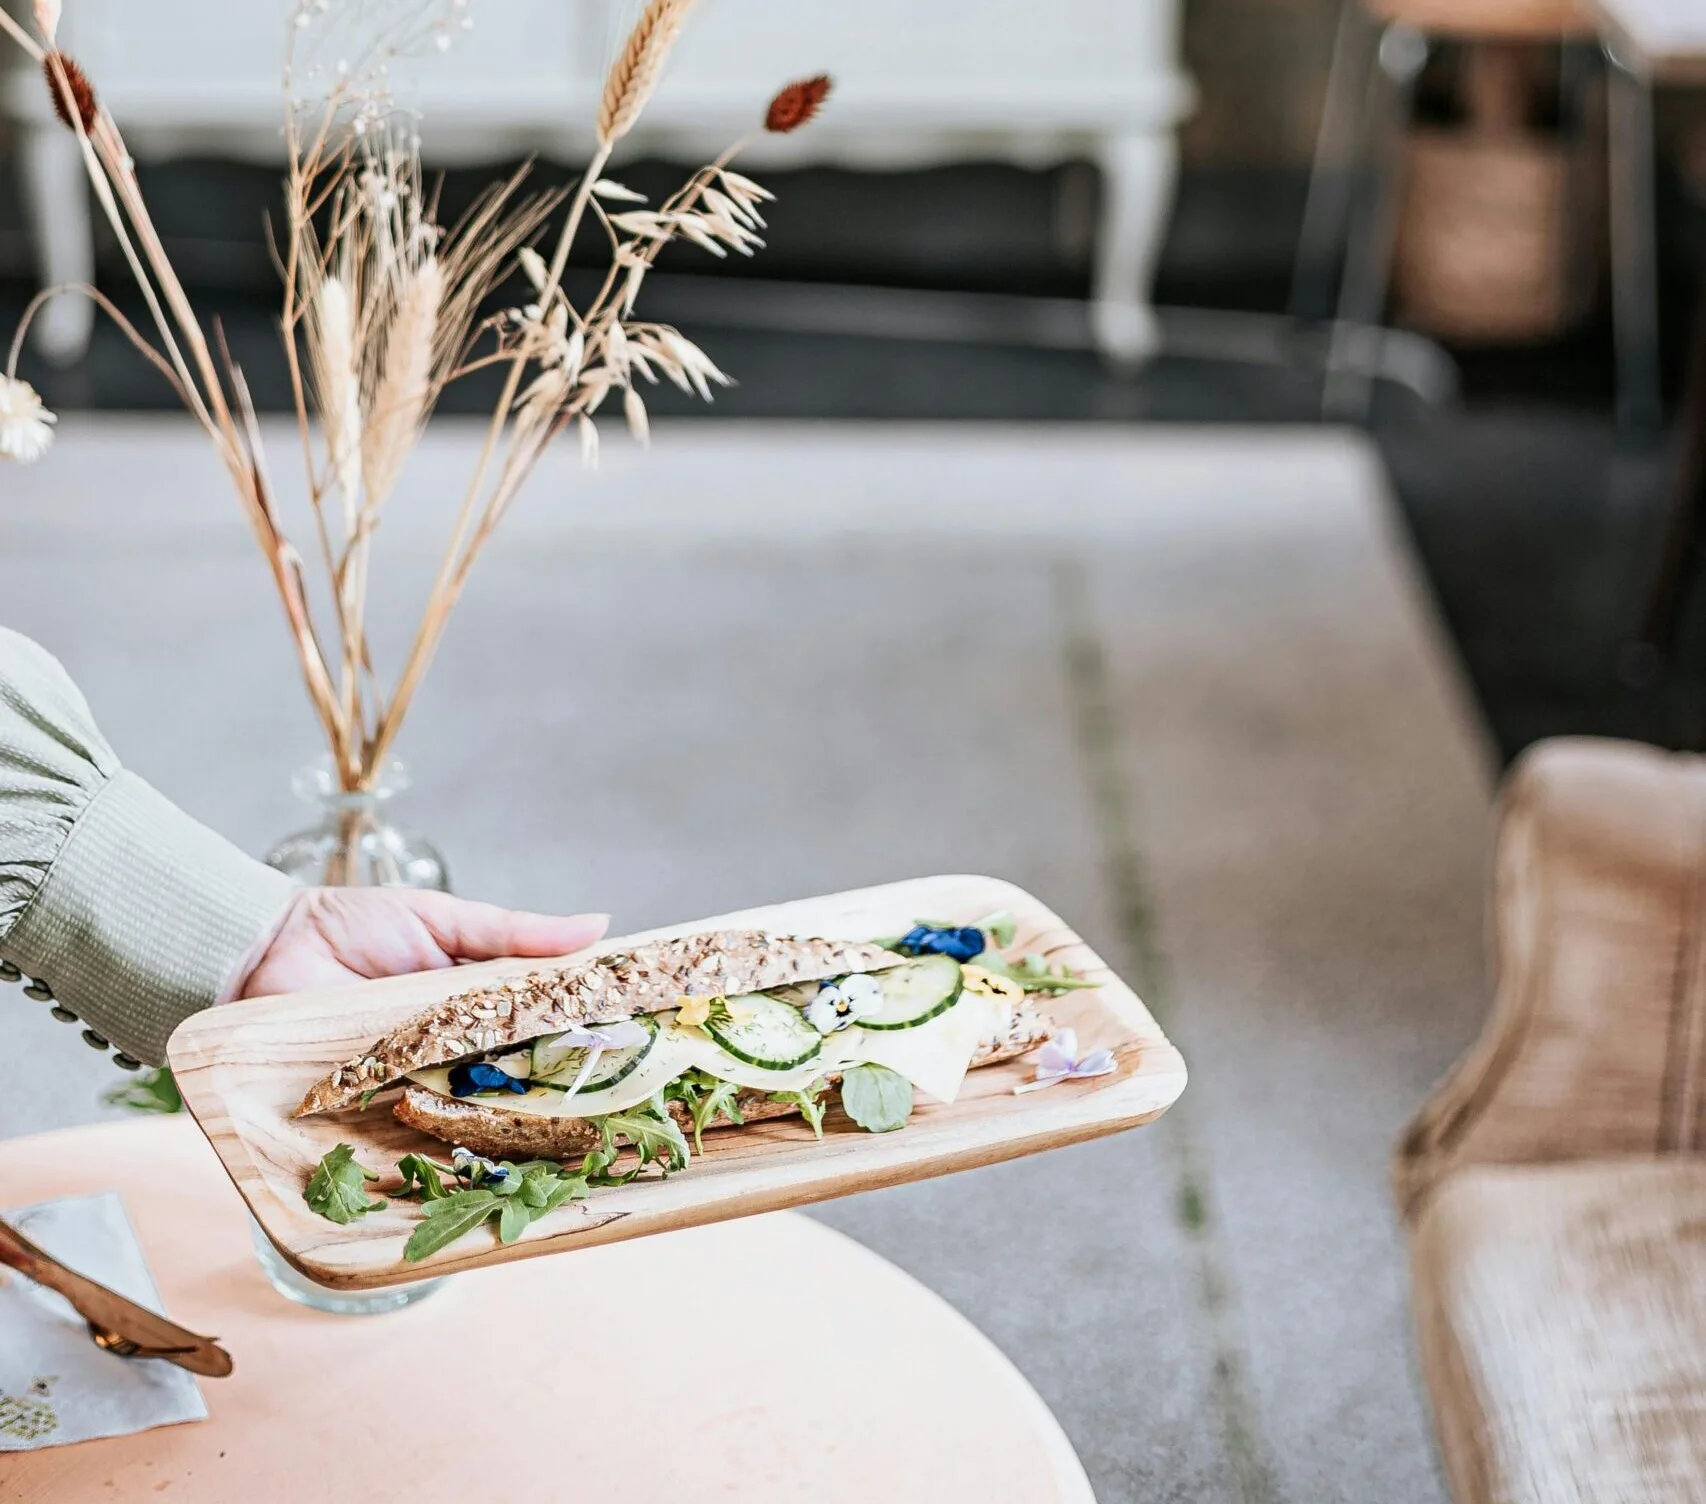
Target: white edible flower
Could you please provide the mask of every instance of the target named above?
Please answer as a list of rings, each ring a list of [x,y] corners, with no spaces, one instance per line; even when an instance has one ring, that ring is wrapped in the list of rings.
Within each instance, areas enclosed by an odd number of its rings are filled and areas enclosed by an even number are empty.
[[[847,1002],[855,1019],[868,1017],[880,1011],[885,1000],[881,984],[877,977],[867,974],[855,974],[846,978],[839,984],[842,995]]]
[[[859,1020],[880,1011],[883,1003],[881,984],[874,976],[857,973],[837,983],[823,983],[804,1010],[807,1020],[821,1033],[826,1035],[851,1026]]]
[[[51,446],[56,415],[47,409],[36,391],[25,381],[0,375],[0,457],[28,464],[40,459]]]

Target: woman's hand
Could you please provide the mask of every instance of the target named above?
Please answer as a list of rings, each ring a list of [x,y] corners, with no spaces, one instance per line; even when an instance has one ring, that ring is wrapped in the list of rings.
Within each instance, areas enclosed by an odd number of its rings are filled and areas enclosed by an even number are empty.
[[[293,896],[281,920],[237,974],[222,1000],[278,994],[448,967],[460,961],[515,957],[542,958],[564,955],[594,943],[607,931],[609,915],[596,914],[556,917],[513,911],[436,892],[391,888],[309,888]]]

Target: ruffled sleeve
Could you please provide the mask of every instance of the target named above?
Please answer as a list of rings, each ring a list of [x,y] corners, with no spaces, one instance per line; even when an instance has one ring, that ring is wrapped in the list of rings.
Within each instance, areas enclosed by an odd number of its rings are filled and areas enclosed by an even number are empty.
[[[59,1003],[120,1050],[148,1063],[161,1063],[170,1033],[184,1017],[216,1001],[239,964],[276,923],[292,887],[288,879],[250,858],[185,814],[119,763],[77,689],[56,659],[27,638],[0,628],[0,955],[49,985]]]

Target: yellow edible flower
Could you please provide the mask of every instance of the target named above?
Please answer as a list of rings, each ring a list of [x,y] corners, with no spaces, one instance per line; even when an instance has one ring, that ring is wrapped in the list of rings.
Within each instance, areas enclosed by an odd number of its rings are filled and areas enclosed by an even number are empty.
[[[718,999],[708,996],[700,997],[682,996],[679,1005],[678,1024],[691,1027],[702,1026],[709,1018],[713,1003]]]
[[[976,994],[1001,998],[1010,1001],[1021,1001],[1025,995],[1023,986],[1013,979],[993,973],[979,966],[968,964],[962,966],[962,983],[964,990]]]

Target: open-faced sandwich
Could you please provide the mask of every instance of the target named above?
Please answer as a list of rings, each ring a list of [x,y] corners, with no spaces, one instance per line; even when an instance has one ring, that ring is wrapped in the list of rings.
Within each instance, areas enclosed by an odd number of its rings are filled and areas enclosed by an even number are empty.
[[[953,1102],[969,1069],[1024,1055],[1044,1044],[1055,1030],[1037,998],[1085,984],[1034,957],[1009,962],[999,950],[1012,933],[999,914],[973,926],[922,925],[887,943],[776,937],[760,931],[714,931],[654,942],[458,994],[417,1017],[311,1087],[297,1116],[368,1106],[375,1096],[399,1088],[392,1112],[403,1122],[453,1146],[451,1173],[476,1187],[506,1176],[487,1156],[526,1174],[578,1157],[593,1184],[625,1179],[653,1164],[665,1173],[684,1168],[707,1129],[799,1115],[818,1134],[831,1092],[858,1126],[878,1132],[902,1128],[913,1110],[915,1090],[931,1100]],[[345,1166],[360,1200],[360,1166]]]

